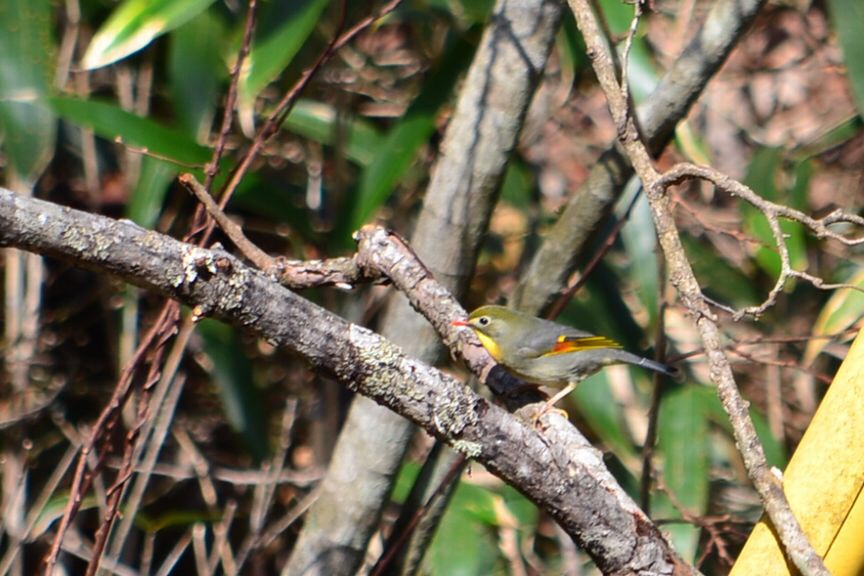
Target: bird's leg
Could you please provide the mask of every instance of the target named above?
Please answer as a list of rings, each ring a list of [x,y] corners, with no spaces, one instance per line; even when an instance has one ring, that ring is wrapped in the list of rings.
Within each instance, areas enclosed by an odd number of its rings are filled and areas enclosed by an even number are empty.
[[[540,418],[553,409],[554,405],[573,391],[579,382],[570,382],[568,385],[547,400],[538,412],[534,416],[532,419],[535,426],[539,422]],[[565,410],[559,410],[565,418],[569,418]]]

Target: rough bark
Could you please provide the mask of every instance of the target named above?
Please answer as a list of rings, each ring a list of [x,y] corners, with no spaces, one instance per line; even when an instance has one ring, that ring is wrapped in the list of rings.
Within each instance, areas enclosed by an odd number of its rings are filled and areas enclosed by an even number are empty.
[[[445,286],[460,296],[474,268],[476,255],[497,195],[498,188],[553,41],[562,7],[559,2],[548,0],[498,1],[460,93],[457,108],[449,125],[412,239],[412,247]],[[366,399],[358,398],[353,404],[337,444],[319,499],[306,517],[306,523],[284,574],[331,575],[355,573],[364,556],[367,544],[377,525],[414,428],[406,420]],[[399,293],[393,296],[384,314],[380,332],[403,346],[408,354],[433,364],[443,351],[436,334]]]
[[[398,346],[368,329],[353,325],[286,289],[265,274],[249,268],[228,253],[195,247],[142,228],[128,221],[117,221],[42,201],[22,198],[0,187],[0,244],[66,259],[80,265],[111,274],[191,306],[197,315],[212,315],[304,356],[313,367],[333,373],[343,384],[398,413],[480,463],[518,489],[556,519],[570,536],[592,556],[606,574],[685,574],[693,571],[679,559],[662,535],[617,484],[603,463],[602,455],[556,413],[543,418],[551,425],[542,433],[480,397],[464,384],[405,354]],[[416,273],[424,292],[411,297],[445,298],[446,291],[420,272]],[[440,319],[435,319],[439,329],[446,324]],[[454,340],[462,337],[454,333],[448,334]],[[450,298],[444,304],[456,306]]]

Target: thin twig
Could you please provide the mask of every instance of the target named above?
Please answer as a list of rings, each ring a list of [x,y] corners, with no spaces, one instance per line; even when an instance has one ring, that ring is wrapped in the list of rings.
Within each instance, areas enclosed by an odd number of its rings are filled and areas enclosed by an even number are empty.
[[[337,36],[321,53],[313,64],[303,72],[298,80],[290,90],[284,95],[265,123],[256,135],[251,145],[237,166],[232,173],[219,198],[219,207],[224,209],[242,179],[249,169],[252,163],[269,139],[276,134],[298,99],[316,73],[331,59],[334,53],[379,19],[388,14],[400,4],[402,0],[390,0],[377,12],[362,19],[357,23]],[[212,223],[208,228],[208,233],[212,228]],[[338,30],[344,26],[340,23]],[[343,3],[343,19],[345,10]]]
[[[599,249],[593,254],[591,259],[586,265],[579,276],[575,281],[571,281],[567,289],[555,302],[548,312],[546,318],[553,320],[561,313],[566,305],[579,290],[584,286],[591,274],[614,245],[622,228],[628,221],[633,209],[641,194],[642,187],[640,186],[627,208],[624,214],[614,225],[607,235]]]
[[[685,306],[692,311],[704,343],[710,367],[710,374],[718,388],[718,394],[729,417],[749,475],[761,497],[768,515],[791,561],[805,575],[828,575],[822,560],[813,549],[791,511],[780,481],[769,468],[764,451],[749,415],[748,406],[737,389],[730,365],[721,345],[719,329],[707,304],[684,251],[678,231],[669,209],[669,200],[665,193],[665,187],[642,140],[632,115],[628,111],[628,100],[618,83],[610,48],[599,30],[594,13],[587,0],[568,0],[583,37],[596,74],[604,92],[615,124],[619,129],[619,142],[645,187],[658,235],[669,270],[670,278]]]
[[[218,172],[219,164],[224,152],[228,136],[231,130],[238,91],[239,81],[243,67],[251,49],[252,38],[256,23],[257,5],[257,0],[249,0],[244,25],[243,39],[233,68],[226,98],[221,127],[213,151],[211,159],[205,167],[205,177],[204,188],[209,191]]]
[[[733,320],[739,320],[745,316],[758,317],[774,305],[789,279],[797,278],[811,283],[814,287],[827,290],[842,289],[852,289],[864,292],[860,287],[851,284],[837,283],[826,283],[820,278],[803,271],[793,269],[785,235],[779,222],[780,218],[800,223],[821,239],[829,238],[848,246],[864,245],[864,231],[858,236],[848,236],[831,230],[830,226],[842,223],[855,225],[864,228],[864,217],[846,213],[839,209],[820,219],[814,218],[798,210],[766,200],[747,186],[712,168],[686,163],[681,163],[674,166],[658,178],[654,184],[659,190],[688,179],[698,179],[710,182],[717,188],[735,197],[739,197],[760,211],[767,220],[780,260],[781,269],[774,285],[763,302],[755,306],[750,306],[733,312]]]
[[[143,339],[130,364],[124,371],[114,391],[112,398],[102,411],[87,442],[82,449],[70,489],[69,499],[50,550],[45,560],[45,576],[52,576],[65,534],[83,499],[83,494],[88,491],[93,475],[98,472],[98,467],[93,469],[89,475],[86,474],[87,460],[97,443],[110,428],[110,424],[115,421],[122,406],[131,392],[133,378],[150,347],[161,333],[162,323],[167,320],[173,308],[167,307],[162,310],[162,315]],[[107,454],[104,450],[99,459],[103,460]]]
[[[438,498],[444,494],[458,475],[464,468],[466,458],[462,455],[458,455],[447,472],[426,502],[416,510],[414,515],[397,538],[389,547],[375,565],[370,572],[371,576],[381,576],[386,570],[413,532],[421,520]]]

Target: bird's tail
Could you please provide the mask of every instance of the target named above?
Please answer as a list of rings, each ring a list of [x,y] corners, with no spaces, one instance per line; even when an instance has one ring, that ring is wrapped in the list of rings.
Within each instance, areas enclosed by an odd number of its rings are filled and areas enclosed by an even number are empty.
[[[627,352],[621,351],[621,359],[626,362],[637,366],[649,369],[677,380],[680,380],[683,376],[683,372],[677,367],[662,363]]]

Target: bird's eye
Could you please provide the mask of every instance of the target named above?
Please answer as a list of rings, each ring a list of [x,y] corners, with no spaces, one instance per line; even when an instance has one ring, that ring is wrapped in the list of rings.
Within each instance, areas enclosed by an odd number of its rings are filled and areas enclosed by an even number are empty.
[[[478,324],[481,326],[489,326],[487,325],[491,322],[490,321],[489,317],[485,316],[481,316],[478,320]]]

